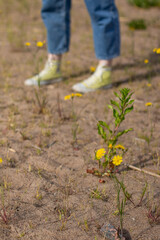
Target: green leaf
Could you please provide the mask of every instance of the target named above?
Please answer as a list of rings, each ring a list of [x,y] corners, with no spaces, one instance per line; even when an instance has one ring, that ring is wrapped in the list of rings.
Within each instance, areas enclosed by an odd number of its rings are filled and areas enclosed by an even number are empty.
[[[120,107],[118,102],[111,100],[110,99],[111,104],[117,107],[118,107],[118,108],[120,111]]]
[[[109,109],[113,109],[113,106],[109,105],[107,105]]]
[[[117,110],[115,109],[113,109],[113,116],[116,118],[120,117],[119,116],[119,114]]]
[[[132,111],[133,109],[133,104],[132,106],[126,109],[125,110],[124,114],[126,114]]]
[[[98,134],[102,136],[102,138],[106,141],[107,138],[106,133],[103,128],[103,127],[99,125],[101,124],[97,124],[98,128]]]
[[[112,131],[107,123],[102,121],[97,122],[102,126],[107,128],[108,129],[111,134],[112,132]]]
[[[131,101],[127,104],[129,105],[133,103],[135,101],[133,100],[129,100]]]
[[[129,133],[127,132],[134,130],[131,128],[129,129],[128,129],[118,133],[116,137],[118,138],[119,137],[126,133]]]
[[[114,95],[121,100],[121,98],[118,93],[114,92]]]

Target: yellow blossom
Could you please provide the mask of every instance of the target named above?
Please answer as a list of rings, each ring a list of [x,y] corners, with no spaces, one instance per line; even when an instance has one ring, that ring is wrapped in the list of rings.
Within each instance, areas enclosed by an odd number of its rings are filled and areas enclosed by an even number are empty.
[[[114,157],[112,160],[113,164],[117,166],[121,164],[122,162],[123,161],[121,156],[119,155],[115,156]]]
[[[145,105],[145,106],[149,107],[147,106],[152,106],[152,103],[151,102],[147,102]]]
[[[99,160],[104,156],[106,152],[104,148],[102,148],[96,151],[96,158]]]
[[[160,48],[158,48],[156,52],[158,54],[160,54]]]
[[[145,84],[149,87],[153,86],[149,83]]]
[[[144,61],[145,64],[148,64],[149,62],[148,58],[147,60],[146,58]]]
[[[120,149],[125,150],[125,147],[122,145],[119,144],[114,147]]]
[[[96,68],[93,66],[90,67],[90,72],[93,72],[91,73],[95,72]]]
[[[79,93],[75,93],[74,96],[81,97],[83,95]]]
[[[30,42],[26,42],[25,44],[26,46],[30,46],[32,44]]]
[[[64,98],[64,100],[68,100],[72,98],[73,99],[75,97],[81,97],[83,95],[79,93],[73,93],[69,95],[66,95]]]
[[[43,47],[43,42],[39,41],[37,43],[37,47]]]
[[[0,159],[0,163],[4,162],[3,161],[1,157]]]
[[[111,149],[113,148],[113,145],[111,144],[109,144],[108,148]]]
[[[71,95],[66,95],[64,98],[64,100],[69,100],[71,97]]]
[[[153,52],[157,52],[157,48],[155,48],[154,47]]]

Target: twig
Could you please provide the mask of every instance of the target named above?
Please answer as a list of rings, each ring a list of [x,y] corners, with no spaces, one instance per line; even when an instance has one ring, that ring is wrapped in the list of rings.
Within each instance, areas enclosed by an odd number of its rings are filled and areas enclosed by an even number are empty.
[[[159,175],[155,173],[150,172],[150,171],[138,168],[132,165],[127,164],[123,164],[126,166],[131,169],[141,172],[145,173],[152,176],[160,178],[160,175]]]

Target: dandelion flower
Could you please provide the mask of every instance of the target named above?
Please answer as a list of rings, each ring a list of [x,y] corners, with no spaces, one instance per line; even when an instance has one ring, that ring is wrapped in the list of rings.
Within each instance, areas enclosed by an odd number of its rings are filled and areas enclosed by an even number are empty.
[[[153,86],[149,83],[145,84],[149,87]]]
[[[109,144],[108,148],[111,149],[113,148],[113,145],[111,144]]]
[[[147,102],[145,105],[145,106],[149,107],[147,106],[152,106],[152,103],[151,102]]]
[[[155,48],[154,47],[153,52],[157,52],[157,48]]]
[[[94,66],[91,66],[90,68],[90,72],[94,73],[96,69]]]
[[[80,97],[83,95],[79,93],[75,93],[75,96]]]
[[[113,164],[117,166],[121,164],[122,162],[123,161],[121,156],[119,155],[115,156],[114,157],[112,160]]]
[[[96,158],[99,160],[104,156],[106,152],[104,148],[102,148],[96,151]]]
[[[125,147],[122,145],[119,144],[115,146],[115,148],[125,150]]]
[[[83,95],[79,93],[73,93],[69,95],[66,95],[64,98],[64,100],[68,100],[72,98],[73,99],[75,97],[81,97]]]
[[[66,95],[64,98],[64,100],[69,100],[71,97],[71,95]]]
[[[37,47],[43,47],[43,42],[39,41],[37,43]]]
[[[30,42],[26,42],[25,44],[26,46],[30,46],[32,44]]]
[[[0,159],[0,163],[4,162],[3,161],[1,157]]]
[[[144,61],[145,64],[148,64],[149,62],[148,58],[147,60],[146,58]]]
[[[156,52],[158,54],[160,54],[160,48],[158,48]]]

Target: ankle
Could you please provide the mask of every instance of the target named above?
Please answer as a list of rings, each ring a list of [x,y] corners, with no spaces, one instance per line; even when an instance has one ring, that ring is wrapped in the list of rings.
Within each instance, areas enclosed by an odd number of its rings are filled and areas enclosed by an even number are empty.
[[[62,57],[61,53],[60,55],[50,54],[49,52],[48,57],[49,62],[50,61],[54,60],[60,62],[61,62]]]
[[[112,60],[100,60],[98,66],[102,67],[111,68],[112,66]]]

